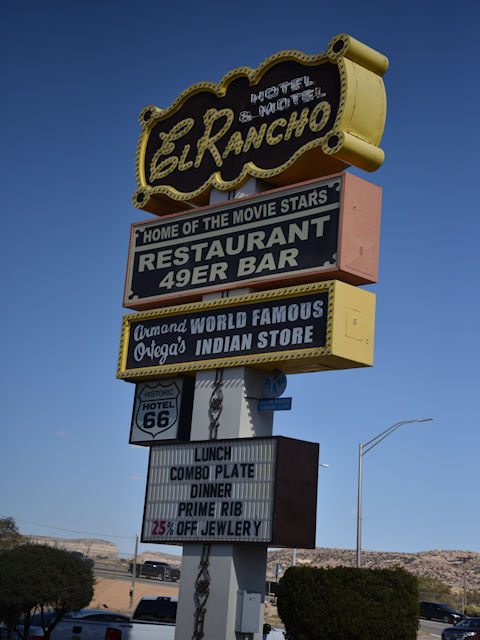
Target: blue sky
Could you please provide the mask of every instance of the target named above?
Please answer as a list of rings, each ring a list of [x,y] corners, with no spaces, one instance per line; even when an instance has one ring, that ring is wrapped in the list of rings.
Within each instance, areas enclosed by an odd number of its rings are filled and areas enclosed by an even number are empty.
[[[71,537],[100,537],[114,541],[123,555],[133,551],[135,533],[140,533],[147,468],[147,451],[127,444],[134,386],[115,378],[130,223],[149,217],[130,204],[135,187],[134,162],[139,131],[138,114],[148,103],[166,108],[187,86],[202,80],[219,81],[230,69],[245,65],[256,67],[271,54],[291,47],[312,55],[324,51],[332,37],[344,31],[388,56],[391,66],[385,77],[388,105],[387,122],[382,144],[387,159],[379,171],[362,176],[383,188],[379,283],[368,288],[377,294],[375,364],[373,368],[290,376],[286,395],[293,396],[293,409],[276,414],[273,433],[321,443],[321,461],[331,466],[319,472],[317,546],[354,549],[355,541],[358,442],[365,442],[397,421],[434,416],[436,421],[404,426],[364,458],[363,548],[411,552],[432,549],[480,550],[478,495],[478,372],[479,342],[477,161],[479,142],[475,114],[479,99],[475,27],[480,17],[480,6],[476,0],[442,3],[432,1],[315,3],[311,2],[176,3],[86,2],[4,3],[0,15],[3,97],[1,102],[2,162],[1,340],[2,444],[0,451],[0,514],[15,517],[22,533]]]

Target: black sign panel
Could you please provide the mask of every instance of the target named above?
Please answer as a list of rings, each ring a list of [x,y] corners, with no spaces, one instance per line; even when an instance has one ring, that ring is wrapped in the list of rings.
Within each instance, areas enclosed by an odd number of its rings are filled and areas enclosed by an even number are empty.
[[[132,320],[126,362],[127,369],[132,370],[235,356],[240,354],[244,356],[301,349],[324,347],[326,340],[326,320],[328,301],[328,291],[296,297],[288,300],[274,300],[236,306],[230,309],[215,309],[173,317]]]
[[[155,123],[149,133],[143,158],[145,184],[154,187],[165,183],[181,193],[194,193],[217,171],[225,183],[238,179],[246,163],[250,162],[264,171],[283,165],[300,149],[313,141],[322,139],[333,127],[338,112],[341,89],[340,73],[337,64],[324,60],[318,65],[307,65],[295,60],[283,60],[268,69],[257,83],[250,85],[249,78],[244,75],[232,80],[223,94],[210,91],[193,92],[172,115]]]
[[[237,286],[258,286],[262,288],[285,283],[294,276],[296,281],[321,280],[321,273],[330,272],[338,265],[338,235],[343,174],[325,180],[276,191],[191,213],[139,223],[132,226],[124,305],[136,309],[158,306],[165,299],[174,299],[179,296],[189,299],[198,298],[205,292]]]
[[[352,164],[367,171],[374,171],[383,163],[384,155],[379,146],[385,122],[386,100],[382,77],[388,67],[388,60],[382,55],[345,34],[340,34],[331,40],[325,53],[312,55],[293,50],[282,51],[269,57],[256,69],[241,67],[231,70],[218,82],[199,82],[186,89],[167,109],[149,105],[139,114],[142,130],[137,148],[136,163],[137,189],[132,200],[134,206],[161,216],[181,210],[180,201],[187,200],[197,206],[207,205],[209,190],[233,191],[251,176],[276,186],[283,186],[339,172]]]
[[[249,366],[272,371],[280,366],[285,373],[292,373],[369,366],[373,363],[373,344],[375,296],[368,291],[334,280],[211,300],[125,315],[122,322],[122,331],[117,373],[118,378],[133,381],[145,380],[215,368]]]

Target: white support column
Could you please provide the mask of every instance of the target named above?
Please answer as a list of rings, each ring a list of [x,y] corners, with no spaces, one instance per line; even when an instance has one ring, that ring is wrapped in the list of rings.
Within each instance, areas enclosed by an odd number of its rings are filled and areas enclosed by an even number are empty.
[[[226,545],[212,544],[209,564],[210,586],[208,599],[205,606],[206,610],[204,629],[204,640],[262,640],[263,610],[267,553],[267,547],[263,545]],[[195,584],[202,552],[202,545],[184,545],[183,550],[179,602],[175,634],[175,640],[192,640],[195,621],[195,605],[194,600]],[[262,604],[259,614],[259,632],[250,637],[244,634],[236,634],[235,629],[238,593],[239,589],[262,594]]]
[[[267,552],[266,544],[211,544],[208,571],[210,579],[208,599],[205,606],[206,612],[204,623],[204,640],[262,640],[263,606],[265,591]],[[219,418],[218,439],[255,437],[272,435],[273,425],[273,413],[257,413],[255,398],[260,397],[266,373],[254,369],[239,367],[223,370],[222,392],[223,396],[222,410]],[[182,565],[175,640],[192,640],[195,626],[195,583],[199,572],[203,545],[193,544],[183,546]],[[192,440],[209,440],[209,419],[208,412],[215,379],[215,371],[197,372],[196,378],[191,435]],[[261,594],[261,606],[259,612],[258,632],[253,635],[235,633],[238,595],[239,590]],[[234,193],[232,197],[237,198],[265,190],[264,186],[251,179],[239,190]],[[211,197],[211,204],[226,200],[228,194],[214,191]],[[237,289],[233,294],[239,294]]]
[[[236,367],[223,370],[223,383],[222,387],[223,403],[218,434],[218,439],[272,436],[273,414],[269,412],[258,413],[256,409],[257,405],[255,398],[261,397],[263,383],[266,376],[265,372],[245,367]],[[191,440],[209,440],[209,423],[208,412],[210,400],[214,387],[215,377],[215,371],[203,371],[197,373],[196,377],[191,436]]]

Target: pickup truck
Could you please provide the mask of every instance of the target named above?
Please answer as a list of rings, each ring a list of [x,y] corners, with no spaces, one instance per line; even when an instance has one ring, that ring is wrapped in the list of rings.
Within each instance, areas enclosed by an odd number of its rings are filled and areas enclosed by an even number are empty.
[[[136,563],[136,577],[140,577],[156,579],[163,581],[177,582],[180,578],[180,570],[175,568],[164,562],[148,561],[142,564]],[[128,571],[133,574],[133,562],[130,562]]]
[[[131,618],[122,614],[104,610],[83,610],[77,614],[64,617],[51,631],[50,640],[174,640],[175,632],[175,626],[178,598],[166,596],[147,596],[140,600]],[[265,624],[263,631],[263,640],[284,640],[284,633]],[[44,640],[43,627],[34,625],[30,627],[29,640]],[[5,628],[0,628],[0,638],[3,640],[7,637]],[[12,640],[18,640],[19,636],[12,632]],[[38,624],[37,613],[33,618],[33,622]]]

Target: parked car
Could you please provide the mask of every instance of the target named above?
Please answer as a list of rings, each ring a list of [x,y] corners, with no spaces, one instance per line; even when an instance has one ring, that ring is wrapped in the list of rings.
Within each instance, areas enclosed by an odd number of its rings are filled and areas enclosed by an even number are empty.
[[[426,619],[439,621],[452,624],[456,624],[465,618],[465,615],[453,609],[449,606],[445,604],[434,602],[428,602],[422,601],[420,604],[420,617]]]
[[[154,567],[159,569],[163,568],[165,572],[165,580],[175,582],[180,579],[180,570],[171,566],[168,563],[156,561],[150,561],[146,560],[143,566],[149,566]]]
[[[165,596],[145,596],[139,602],[131,618],[122,614],[110,611],[85,609],[64,618],[58,623],[51,633],[50,640],[117,640],[174,640],[178,598],[173,596]],[[265,624],[263,628],[263,640],[284,640],[283,631]],[[37,624],[30,627],[29,640],[44,640],[43,628]],[[0,640],[7,640],[7,631],[5,627],[0,627]],[[14,640],[18,640],[18,636],[13,635]],[[94,616],[102,616],[101,620]]]
[[[442,640],[471,640],[480,639],[480,617],[473,618],[466,618],[462,620],[455,626],[444,629],[441,636]]]
[[[64,617],[64,619],[69,619],[71,618],[89,620],[93,620],[105,622],[129,622],[131,618],[127,615],[108,610],[84,608],[77,612],[73,612],[67,613]],[[45,623],[49,624],[56,614],[56,611],[49,610],[43,613]],[[31,625],[41,626],[41,613],[37,613],[32,616],[31,621]]]
[[[120,613],[103,610],[83,609],[78,612],[67,615],[59,621],[50,634],[50,640],[116,640],[174,640],[177,603],[177,598],[168,596],[143,597],[138,604],[131,618]],[[29,640],[44,640],[44,634],[40,619],[40,614],[35,614],[29,634]],[[6,640],[7,636],[6,629],[0,627],[0,640]],[[48,611],[49,617],[48,622],[52,621],[53,612]],[[18,640],[18,636],[14,634],[12,640]]]
[[[52,633],[53,638],[56,636],[56,629],[66,625],[71,625],[75,622],[82,621],[90,621],[103,623],[103,627],[108,623],[130,623],[132,619],[127,615],[108,610],[84,608],[77,612],[68,612],[62,619]],[[43,640],[42,614],[39,612],[31,616],[29,636],[29,640]],[[46,626],[50,625],[57,615],[55,610],[50,610],[43,611],[43,622]],[[7,632],[5,626],[0,626],[0,640],[6,640],[7,636]],[[13,640],[18,640],[18,635],[14,632],[12,635]],[[20,630],[23,631],[23,624],[20,624]]]
[[[136,577],[150,578],[162,581],[168,581],[175,582],[180,579],[180,570],[172,567],[165,562],[147,561],[142,564],[136,564]],[[131,562],[128,569],[129,573],[133,573],[133,563]]]

